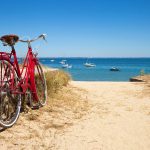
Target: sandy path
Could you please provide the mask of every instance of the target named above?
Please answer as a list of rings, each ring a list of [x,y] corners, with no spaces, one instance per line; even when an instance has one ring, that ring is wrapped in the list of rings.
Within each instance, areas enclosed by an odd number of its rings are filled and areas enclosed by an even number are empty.
[[[145,86],[143,83],[117,82],[71,82],[71,90],[76,92],[82,97],[88,101],[91,107],[87,114],[80,119],[80,116],[73,119],[69,113],[73,112],[64,105],[56,107],[51,110],[49,106],[45,106],[45,107],[37,111],[31,111],[34,115],[35,119],[29,119],[29,115],[21,115],[16,125],[9,129],[5,131],[0,133],[0,149],[37,149],[68,150],[150,150],[150,99],[149,92],[145,93]],[[70,99],[67,95],[67,100]]]
[[[136,150],[150,150],[150,99],[148,96],[144,96],[143,89],[144,91],[144,86],[139,84],[131,83],[128,82],[120,83],[90,82],[72,82],[73,86],[85,89],[88,91],[88,99],[93,106],[88,115],[87,115],[79,122],[75,125],[68,129],[66,133],[62,136],[57,138],[57,149],[76,150]]]

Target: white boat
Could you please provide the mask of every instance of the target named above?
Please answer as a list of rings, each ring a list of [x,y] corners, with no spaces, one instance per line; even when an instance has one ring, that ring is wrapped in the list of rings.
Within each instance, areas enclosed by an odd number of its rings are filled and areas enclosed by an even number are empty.
[[[52,59],[49,61],[53,62],[56,60]]]
[[[72,67],[72,65],[69,65],[68,68],[71,69]]]
[[[89,59],[88,57],[86,63],[82,64],[86,67],[95,67],[97,66],[93,63],[88,62],[88,58]]]
[[[72,68],[72,65],[67,64],[63,64],[62,67],[63,68],[70,68],[68,69]]]
[[[93,63],[86,63],[88,62],[84,63],[84,66],[87,67],[95,67],[97,66]]]
[[[62,64],[66,64],[66,60],[63,60],[58,63]]]

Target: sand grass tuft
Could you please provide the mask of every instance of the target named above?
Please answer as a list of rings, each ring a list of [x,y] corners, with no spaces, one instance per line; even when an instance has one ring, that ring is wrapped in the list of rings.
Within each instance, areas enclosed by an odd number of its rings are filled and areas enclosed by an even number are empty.
[[[47,91],[48,97],[50,97],[54,95],[54,94],[58,92],[58,90],[60,90],[63,86],[67,86],[70,80],[71,80],[71,76],[67,73],[63,71],[59,70],[55,70],[57,71],[49,71],[45,73],[46,80],[47,86]]]

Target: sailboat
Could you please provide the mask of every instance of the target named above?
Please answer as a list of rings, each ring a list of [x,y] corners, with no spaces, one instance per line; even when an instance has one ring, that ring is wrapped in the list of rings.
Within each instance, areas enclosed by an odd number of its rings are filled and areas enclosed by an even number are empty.
[[[88,60],[88,58],[85,64],[84,62],[84,66],[87,67],[95,67],[97,66],[93,63],[89,63]]]

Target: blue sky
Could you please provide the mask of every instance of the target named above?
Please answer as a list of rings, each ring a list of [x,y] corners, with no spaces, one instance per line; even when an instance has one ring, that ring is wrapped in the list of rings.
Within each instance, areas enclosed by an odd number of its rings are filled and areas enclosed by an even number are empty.
[[[150,0],[14,0],[10,0],[4,1],[0,0],[0,12],[1,16],[0,27],[0,35],[9,34],[11,33],[16,34],[23,38],[34,37],[42,33],[47,33],[47,39],[48,43],[40,42],[40,41],[33,44],[33,48],[38,48],[38,52],[40,56],[45,57],[55,57],[59,56],[68,57],[150,57]],[[24,56],[26,52],[26,46],[21,43],[17,43],[16,46],[17,54],[20,56]],[[0,49],[8,51],[8,48],[4,48],[0,45]]]

